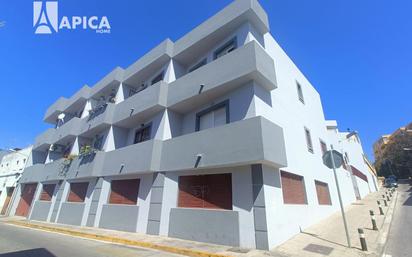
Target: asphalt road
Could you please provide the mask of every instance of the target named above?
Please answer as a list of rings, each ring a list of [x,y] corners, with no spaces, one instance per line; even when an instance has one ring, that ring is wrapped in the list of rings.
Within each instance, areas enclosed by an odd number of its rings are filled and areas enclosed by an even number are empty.
[[[142,256],[147,257],[151,256],[162,257],[178,257],[179,255],[165,253],[153,250],[130,247],[84,239],[36,230],[8,225],[0,222],[0,257],[107,257],[137,257]]]
[[[407,182],[399,182],[397,204],[392,222],[392,225],[388,236],[387,247],[384,256],[401,257],[412,256],[412,186]]]

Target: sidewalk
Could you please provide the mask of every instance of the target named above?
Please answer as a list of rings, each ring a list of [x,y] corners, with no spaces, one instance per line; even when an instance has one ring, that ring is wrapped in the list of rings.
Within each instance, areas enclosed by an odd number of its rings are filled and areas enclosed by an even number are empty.
[[[159,236],[116,231],[85,227],[81,227],[32,221],[29,222],[21,218],[15,217],[6,217],[0,218],[0,221],[14,225],[22,226],[91,239],[139,247],[149,248],[184,255],[198,257],[219,257],[226,256],[243,257],[262,256],[295,257],[299,256],[312,257],[331,256],[329,257],[362,256],[379,256],[386,241],[387,232],[389,228],[396,197],[396,191],[388,207],[383,207],[385,215],[380,216],[376,200],[381,200],[382,196],[382,192],[377,192],[369,195],[364,199],[353,204],[346,209],[346,212],[351,239],[352,248],[346,248],[346,240],[340,212],[335,214],[292,238],[278,247],[270,251],[264,251],[234,248],[233,247],[209,244]],[[357,231],[358,228],[364,228],[369,250],[368,252],[362,252]],[[373,231],[368,210],[374,210],[379,230],[380,231]]]
[[[392,200],[388,203],[388,207],[384,207],[382,195],[385,189],[381,189],[381,191],[371,194],[361,200],[354,203],[345,209],[352,248],[348,248],[341,213],[339,212],[317,224],[312,226],[289,240],[275,249],[274,252],[287,256],[297,256],[314,257],[327,256],[331,257],[356,256],[380,256],[386,241],[388,231],[397,197],[397,191],[393,195]],[[363,228],[364,230],[368,248],[368,252],[362,252],[358,232],[358,228]],[[379,231],[372,230],[372,225],[369,210],[374,211]],[[376,200],[380,200],[385,215],[380,215]]]

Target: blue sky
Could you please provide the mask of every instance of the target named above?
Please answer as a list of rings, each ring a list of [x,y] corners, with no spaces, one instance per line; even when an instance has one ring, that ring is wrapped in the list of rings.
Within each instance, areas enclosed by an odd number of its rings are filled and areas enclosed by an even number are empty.
[[[0,23],[5,22],[0,28],[0,85],[1,89],[0,114],[0,148],[21,147],[32,143],[37,135],[50,126],[41,121],[48,106],[61,96],[69,97],[85,84],[92,85],[116,66],[126,67],[167,37],[177,39],[228,4],[230,0],[177,0],[173,1],[95,0],[59,0],[59,15],[87,15],[108,16],[112,29],[110,34],[97,34],[91,31],[62,31],[53,35],[34,35],[32,25],[33,14],[32,1],[0,1]],[[412,1],[354,0],[314,1],[290,0],[286,1],[260,0],[269,15],[272,34],[292,59],[321,94],[326,119],[337,119],[341,130],[351,129],[359,131],[366,152],[372,159],[372,144],[382,134],[388,133],[411,121],[412,99],[411,77],[412,73],[412,20],[410,16]]]

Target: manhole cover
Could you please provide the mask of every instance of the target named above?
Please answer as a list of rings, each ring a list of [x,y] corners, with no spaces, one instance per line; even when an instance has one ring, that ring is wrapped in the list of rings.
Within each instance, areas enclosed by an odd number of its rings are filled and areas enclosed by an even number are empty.
[[[334,248],[315,244],[309,244],[304,248],[302,249],[311,252],[318,253],[324,255],[328,255],[332,252]]]

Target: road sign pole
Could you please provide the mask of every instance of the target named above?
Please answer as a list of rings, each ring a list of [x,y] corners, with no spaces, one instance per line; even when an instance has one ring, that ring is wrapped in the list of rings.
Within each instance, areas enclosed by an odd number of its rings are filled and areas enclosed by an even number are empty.
[[[349,235],[347,223],[343,205],[342,200],[339,184],[337,175],[335,163],[334,159],[333,154],[331,154],[331,158],[332,166],[334,174],[335,181],[337,189],[340,206],[341,211],[343,219],[344,226],[345,230],[348,247],[351,248],[350,236]],[[333,145],[331,145],[331,149],[333,150]]]

